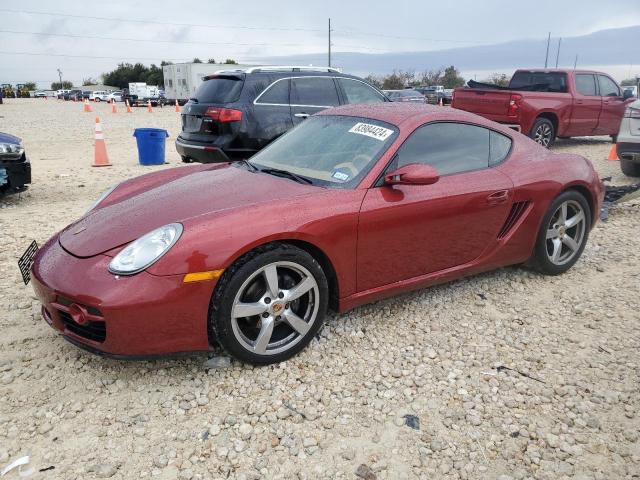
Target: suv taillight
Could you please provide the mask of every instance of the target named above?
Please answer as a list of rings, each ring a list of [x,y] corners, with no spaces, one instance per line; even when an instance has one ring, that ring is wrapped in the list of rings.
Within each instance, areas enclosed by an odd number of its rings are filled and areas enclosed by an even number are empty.
[[[628,106],[625,110],[624,115],[625,118],[629,118],[640,119],[640,109],[629,107]]]
[[[507,115],[511,117],[517,117],[520,106],[520,103],[523,97],[519,94],[511,94],[510,98],[508,111]]]
[[[225,108],[215,107],[208,107],[204,115],[209,118],[220,123],[228,123],[232,122],[241,121],[243,113],[239,110]]]

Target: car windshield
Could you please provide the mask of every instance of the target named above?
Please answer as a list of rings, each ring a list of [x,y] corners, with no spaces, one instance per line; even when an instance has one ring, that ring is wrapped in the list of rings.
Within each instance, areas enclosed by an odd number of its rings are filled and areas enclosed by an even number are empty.
[[[309,180],[315,185],[334,188],[352,188],[357,185],[393,141],[397,134],[397,128],[388,123],[361,117],[321,115],[310,118],[252,157],[249,161],[259,169],[275,175],[285,171]]]

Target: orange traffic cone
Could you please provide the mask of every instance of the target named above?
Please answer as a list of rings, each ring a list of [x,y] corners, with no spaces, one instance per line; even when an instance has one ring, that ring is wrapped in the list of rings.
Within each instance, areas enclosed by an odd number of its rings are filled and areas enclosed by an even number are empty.
[[[617,145],[614,143],[611,148],[607,159],[610,161],[618,161],[619,159],[617,155]]]
[[[112,100],[111,103],[112,109],[112,113],[117,113],[117,108],[116,104],[114,100]]]
[[[84,104],[83,111],[86,112],[92,112],[92,108],[87,99],[84,100]]]
[[[93,167],[111,166],[112,165],[109,161],[101,125],[99,117],[96,117],[95,124],[95,153]]]
[[[151,104],[150,100],[148,100],[148,104],[147,109],[148,113],[153,113],[152,105]]]
[[[180,109],[179,104],[177,98],[175,101],[175,112],[180,113]]]
[[[133,113],[133,111],[130,105],[128,100],[125,101],[126,105],[127,113]]]

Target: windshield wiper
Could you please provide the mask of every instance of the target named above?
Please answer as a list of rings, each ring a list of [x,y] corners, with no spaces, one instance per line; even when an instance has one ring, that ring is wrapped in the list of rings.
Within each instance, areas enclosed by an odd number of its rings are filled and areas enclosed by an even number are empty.
[[[286,177],[298,182],[299,183],[313,184],[312,180],[301,176],[289,171],[275,168],[264,168],[259,171],[269,174],[277,176]]]
[[[247,160],[245,159],[237,159],[239,160],[235,160],[234,163],[241,163],[245,165],[249,168],[250,171],[258,171],[258,168]]]

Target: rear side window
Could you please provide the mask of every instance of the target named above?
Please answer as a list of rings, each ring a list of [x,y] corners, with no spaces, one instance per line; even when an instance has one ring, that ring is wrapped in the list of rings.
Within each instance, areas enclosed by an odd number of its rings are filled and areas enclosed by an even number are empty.
[[[346,102],[350,104],[367,104],[383,102],[384,98],[375,90],[367,84],[351,79],[339,78],[338,80],[344,92],[346,98]]]
[[[304,77],[291,79],[291,92],[290,96],[292,105],[317,106],[334,106],[339,104],[338,96],[335,84],[333,78],[329,77]]]
[[[580,94],[588,96],[596,96],[596,88],[594,75],[590,74],[576,74],[575,79],[576,89]]]
[[[226,77],[220,76],[204,81],[197,90],[194,96],[200,103],[228,103],[237,101],[241,93],[244,82],[243,78],[237,77]]]
[[[616,83],[608,77],[603,75],[598,75],[598,80],[600,92],[600,96],[610,96],[614,97],[621,96],[620,90]]]
[[[507,136],[494,131],[490,131],[490,142],[489,165],[492,166],[501,163],[508,155],[513,141]]]
[[[284,79],[275,82],[260,95],[256,101],[259,104],[274,104],[289,105],[289,79]]]
[[[510,89],[530,91],[553,92],[560,93],[567,92],[567,87],[566,74],[558,72],[531,72],[522,71],[514,73],[509,85]]]
[[[398,150],[397,167],[412,163],[420,163],[433,166],[441,176],[486,168],[489,164],[489,130],[482,127],[451,122],[453,123],[437,123],[425,125],[415,130]]]

